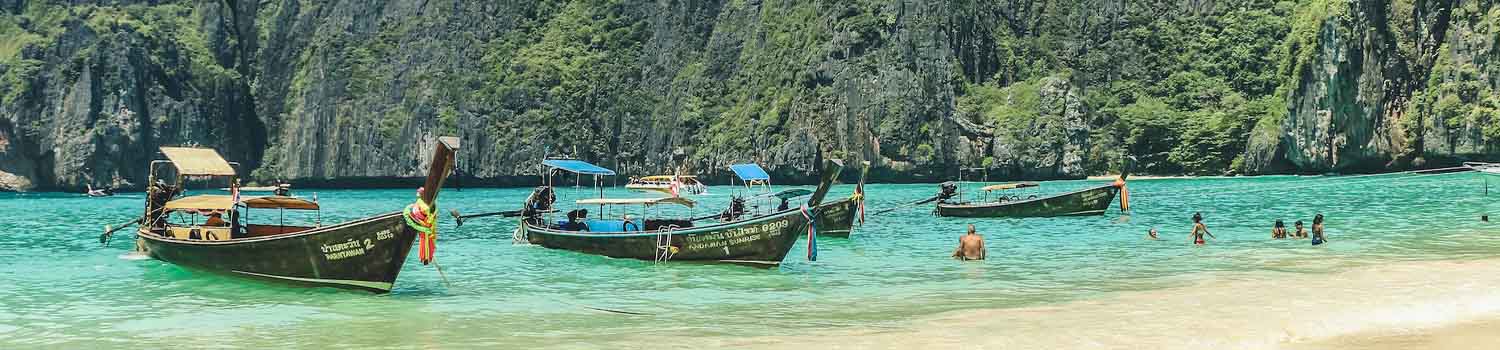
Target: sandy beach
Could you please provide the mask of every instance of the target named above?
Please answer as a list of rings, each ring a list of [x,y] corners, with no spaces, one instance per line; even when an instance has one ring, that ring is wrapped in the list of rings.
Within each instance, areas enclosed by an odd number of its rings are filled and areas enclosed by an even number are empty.
[[[1419,349],[1446,350],[1493,349],[1500,345],[1500,317],[1478,321],[1474,321],[1428,329],[1394,330],[1347,335],[1323,340],[1290,345],[1285,349],[1304,350],[1342,350],[1346,349],[1391,350]]]
[[[1488,349],[1500,341],[1500,260],[1400,262],[1354,268],[1328,274],[1228,274],[1206,282],[1179,288],[1125,293],[1089,300],[1035,307],[948,312],[895,327],[831,331],[807,335],[707,340],[716,347],[759,349],[1293,349]]]

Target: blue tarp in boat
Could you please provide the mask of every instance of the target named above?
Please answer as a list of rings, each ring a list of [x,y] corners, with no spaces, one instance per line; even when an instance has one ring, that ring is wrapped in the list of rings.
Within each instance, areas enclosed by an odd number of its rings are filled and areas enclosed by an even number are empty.
[[[766,181],[771,180],[767,172],[757,164],[736,164],[729,167],[742,181],[752,181],[757,180]]]
[[[595,165],[584,161],[574,160],[548,159],[543,162],[544,165],[554,168],[579,174],[588,175],[615,175],[616,173],[612,170]]]

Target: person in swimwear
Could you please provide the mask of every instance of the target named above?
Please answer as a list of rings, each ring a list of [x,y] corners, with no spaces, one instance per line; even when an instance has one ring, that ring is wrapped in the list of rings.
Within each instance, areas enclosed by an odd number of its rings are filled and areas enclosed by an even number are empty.
[[[1274,223],[1273,228],[1271,232],[1271,237],[1274,239],[1284,239],[1288,237],[1288,233],[1284,225],[1283,221],[1278,219]]]
[[[1160,239],[1159,238],[1157,229],[1153,227],[1148,231],[1148,235],[1147,239],[1154,240]]]
[[[1216,237],[1212,235],[1206,227],[1206,225],[1202,223],[1202,218],[1201,213],[1195,213],[1192,219],[1194,223],[1194,226],[1190,237],[1196,245],[1201,245],[1205,244],[1204,235],[1206,235],[1211,238],[1216,239]]]
[[[1323,224],[1324,218],[1322,214],[1316,214],[1313,221],[1312,228],[1312,245],[1318,245],[1328,242],[1324,233],[1324,226]]]
[[[1292,235],[1292,238],[1296,239],[1307,238],[1308,236],[1307,232],[1304,230],[1304,226],[1303,221],[1299,220],[1294,223],[1295,231]]]
[[[970,223],[967,233],[961,237],[959,246],[955,251],[952,256],[957,259],[962,260],[984,260],[986,256],[983,239],[977,232],[974,225]]]

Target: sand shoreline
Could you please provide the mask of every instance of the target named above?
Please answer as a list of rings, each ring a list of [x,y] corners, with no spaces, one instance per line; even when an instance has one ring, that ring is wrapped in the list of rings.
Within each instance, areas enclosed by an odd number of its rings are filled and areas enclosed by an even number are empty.
[[[738,349],[1079,349],[1408,349],[1470,349],[1500,342],[1500,259],[1395,262],[1320,274],[1272,273],[1227,273],[1191,286],[1148,291],[1124,292],[1096,299],[1020,308],[963,310],[916,318],[892,328],[854,327],[783,336],[698,339],[695,344]]]

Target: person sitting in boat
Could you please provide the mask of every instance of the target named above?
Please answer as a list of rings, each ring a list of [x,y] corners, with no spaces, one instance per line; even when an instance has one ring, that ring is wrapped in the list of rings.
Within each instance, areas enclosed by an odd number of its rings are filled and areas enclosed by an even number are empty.
[[[1271,237],[1274,239],[1284,239],[1288,237],[1288,233],[1284,225],[1283,221],[1278,219],[1274,222],[1272,231],[1271,232]]]
[[[588,217],[588,213],[587,209],[578,209],[568,212],[567,216],[568,220],[559,229],[570,231],[589,231],[588,225],[583,221]]]
[[[1294,223],[1295,230],[1292,235],[1292,238],[1296,239],[1307,238],[1308,236],[1307,232],[1304,229],[1304,224],[1300,219]]]
[[[1324,234],[1324,228],[1323,224],[1324,218],[1322,214],[1316,214],[1313,220],[1312,229],[1312,245],[1319,245],[1327,242],[1326,236]]]
[[[1202,221],[1202,217],[1201,213],[1195,213],[1192,219],[1194,223],[1194,226],[1190,237],[1195,245],[1201,245],[1205,244],[1204,234],[1211,238],[1216,239],[1216,237],[1211,234]]]
[[[778,206],[777,211],[784,211],[790,209],[789,206],[789,200],[785,198],[782,198]]]
[[[966,261],[969,260],[984,260],[986,256],[983,239],[977,232],[973,224],[969,224],[967,233],[960,238],[960,243],[952,256],[957,259]]]
[[[222,218],[222,214],[217,211],[213,211],[208,214],[203,226],[210,227],[221,227],[228,226],[228,223]]]

